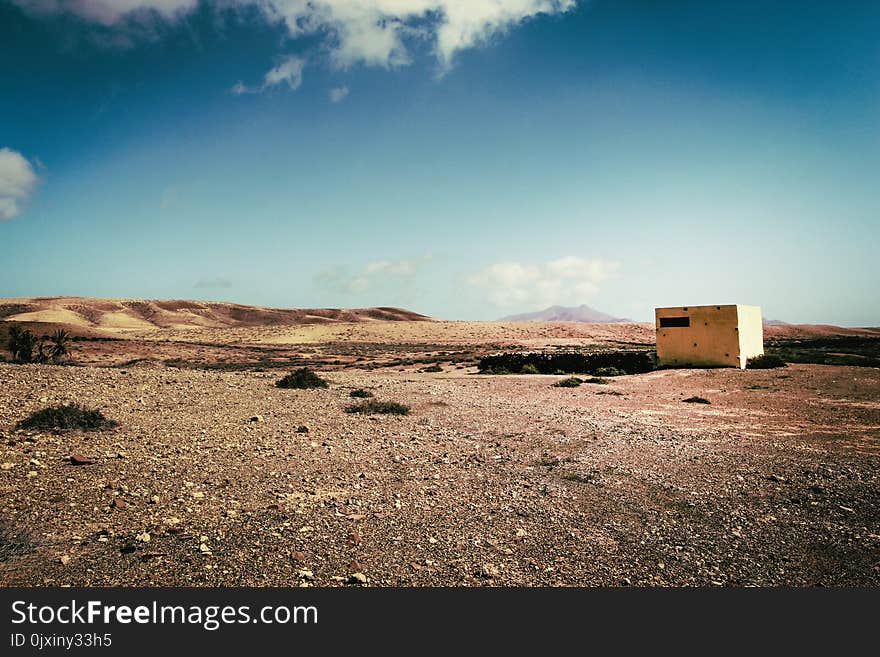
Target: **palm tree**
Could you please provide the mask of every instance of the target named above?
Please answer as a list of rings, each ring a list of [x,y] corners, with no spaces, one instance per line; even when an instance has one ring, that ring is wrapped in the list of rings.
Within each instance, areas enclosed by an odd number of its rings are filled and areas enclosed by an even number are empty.
[[[67,346],[71,335],[62,329],[57,329],[50,337],[50,345],[49,354],[54,362],[58,362],[62,357],[68,355],[69,351]]]
[[[12,353],[13,360],[17,360],[18,356],[19,344],[20,344],[22,331],[21,327],[17,325],[11,325],[8,333],[7,348]]]
[[[21,329],[19,326],[15,325],[10,328],[9,334],[8,347],[15,361],[28,363],[33,361],[33,351],[37,344],[37,338],[27,329]]]
[[[45,342],[42,338],[37,345],[37,353],[35,357],[32,357],[32,362],[43,364],[48,363],[49,357],[45,351]]]

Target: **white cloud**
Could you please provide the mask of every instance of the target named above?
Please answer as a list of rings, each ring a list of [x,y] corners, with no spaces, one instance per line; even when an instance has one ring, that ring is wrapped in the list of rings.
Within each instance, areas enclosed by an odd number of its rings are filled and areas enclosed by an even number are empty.
[[[316,280],[319,284],[347,294],[357,294],[389,285],[397,287],[406,285],[413,281],[423,266],[431,260],[433,256],[429,253],[420,257],[406,260],[382,260],[370,262],[353,273],[349,269],[336,267],[324,270],[316,276]]]
[[[235,95],[240,95],[250,93],[250,89],[241,81],[237,81],[230,89],[229,92]]]
[[[263,90],[285,83],[292,90],[298,89],[302,83],[302,71],[306,60],[293,56],[289,56],[284,59],[276,66],[267,72],[264,77]]]
[[[214,0],[225,6],[259,6],[268,20],[283,23],[290,37],[317,35],[322,38],[332,64],[342,69],[361,64],[392,68],[410,63],[410,45],[420,40],[429,44],[442,71],[448,70],[458,52],[483,44],[492,38],[539,14],[556,14],[568,11],[577,5],[577,0]],[[13,0],[19,5],[35,13],[73,13],[97,24],[121,27],[141,15],[151,19],[156,15],[170,21],[182,16],[198,5],[197,0]]]
[[[619,268],[619,263],[601,259],[587,259],[574,256],[566,256],[540,265],[524,264],[515,262],[497,263],[469,277],[467,281],[471,286],[484,290],[489,301],[498,307],[518,307],[524,309],[538,308],[556,304],[577,305],[598,292],[598,284],[615,275]]]
[[[191,10],[197,6],[199,0],[13,0],[14,3],[36,14],[51,14],[66,13],[75,14],[90,21],[108,26],[118,22],[123,18],[136,12],[155,11],[168,19]]]
[[[345,86],[341,86],[343,87],[332,88],[329,93],[329,98],[332,103],[338,103],[345,99],[349,94],[349,89]]]
[[[305,59],[294,56],[287,56],[265,74],[263,81],[260,85],[249,87],[239,80],[229,91],[236,95],[251,93],[259,93],[285,83],[290,90],[295,91],[301,86],[303,78],[303,69],[306,63]]]
[[[0,221],[10,220],[20,214],[20,203],[25,202],[32,192],[37,182],[37,176],[31,163],[19,153],[8,148],[0,148]]]
[[[227,289],[232,287],[232,282],[228,279],[221,276],[202,278],[195,283],[194,287],[202,289]]]

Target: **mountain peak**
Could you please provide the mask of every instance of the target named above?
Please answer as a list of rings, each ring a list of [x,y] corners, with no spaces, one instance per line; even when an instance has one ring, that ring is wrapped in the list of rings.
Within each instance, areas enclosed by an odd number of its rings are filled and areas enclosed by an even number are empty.
[[[511,315],[504,317],[499,320],[512,322],[525,321],[545,322],[562,321],[570,321],[588,323],[618,323],[632,321],[627,319],[617,318],[590,307],[585,304],[578,306],[570,307],[555,305],[549,307],[541,311]]]

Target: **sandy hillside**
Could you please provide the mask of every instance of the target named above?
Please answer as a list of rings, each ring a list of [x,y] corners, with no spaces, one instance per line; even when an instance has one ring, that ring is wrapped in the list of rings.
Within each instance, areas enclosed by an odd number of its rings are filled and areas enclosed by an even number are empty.
[[[0,299],[0,319],[8,321],[66,325],[75,329],[102,329],[110,331],[126,331],[159,329],[186,330],[216,328],[303,325],[343,322],[352,323],[382,321],[426,321],[428,317],[406,310],[388,307],[355,309],[284,309],[219,302],[169,300],[101,299],[80,297],[32,297],[12,299]]]

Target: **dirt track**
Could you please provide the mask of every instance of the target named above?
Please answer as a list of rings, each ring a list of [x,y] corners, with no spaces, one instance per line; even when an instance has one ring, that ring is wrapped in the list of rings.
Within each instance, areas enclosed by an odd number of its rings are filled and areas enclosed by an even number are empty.
[[[118,369],[0,365],[0,516],[6,528],[29,532],[33,551],[0,563],[0,585],[347,585],[358,572],[372,585],[879,585],[880,569],[880,369],[799,365],[780,370],[663,371],[569,389],[551,388],[554,376],[485,376],[447,366],[444,372],[338,370],[327,374],[330,390],[298,391],[273,388],[278,372],[218,372],[152,367]],[[12,426],[31,411],[66,400],[100,407],[121,426],[103,434],[16,433]],[[351,388],[370,387],[378,398],[411,404],[408,417],[350,415],[343,412]],[[74,467],[68,457],[76,451],[95,463]],[[709,398],[711,405],[683,403],[692,394]]]

